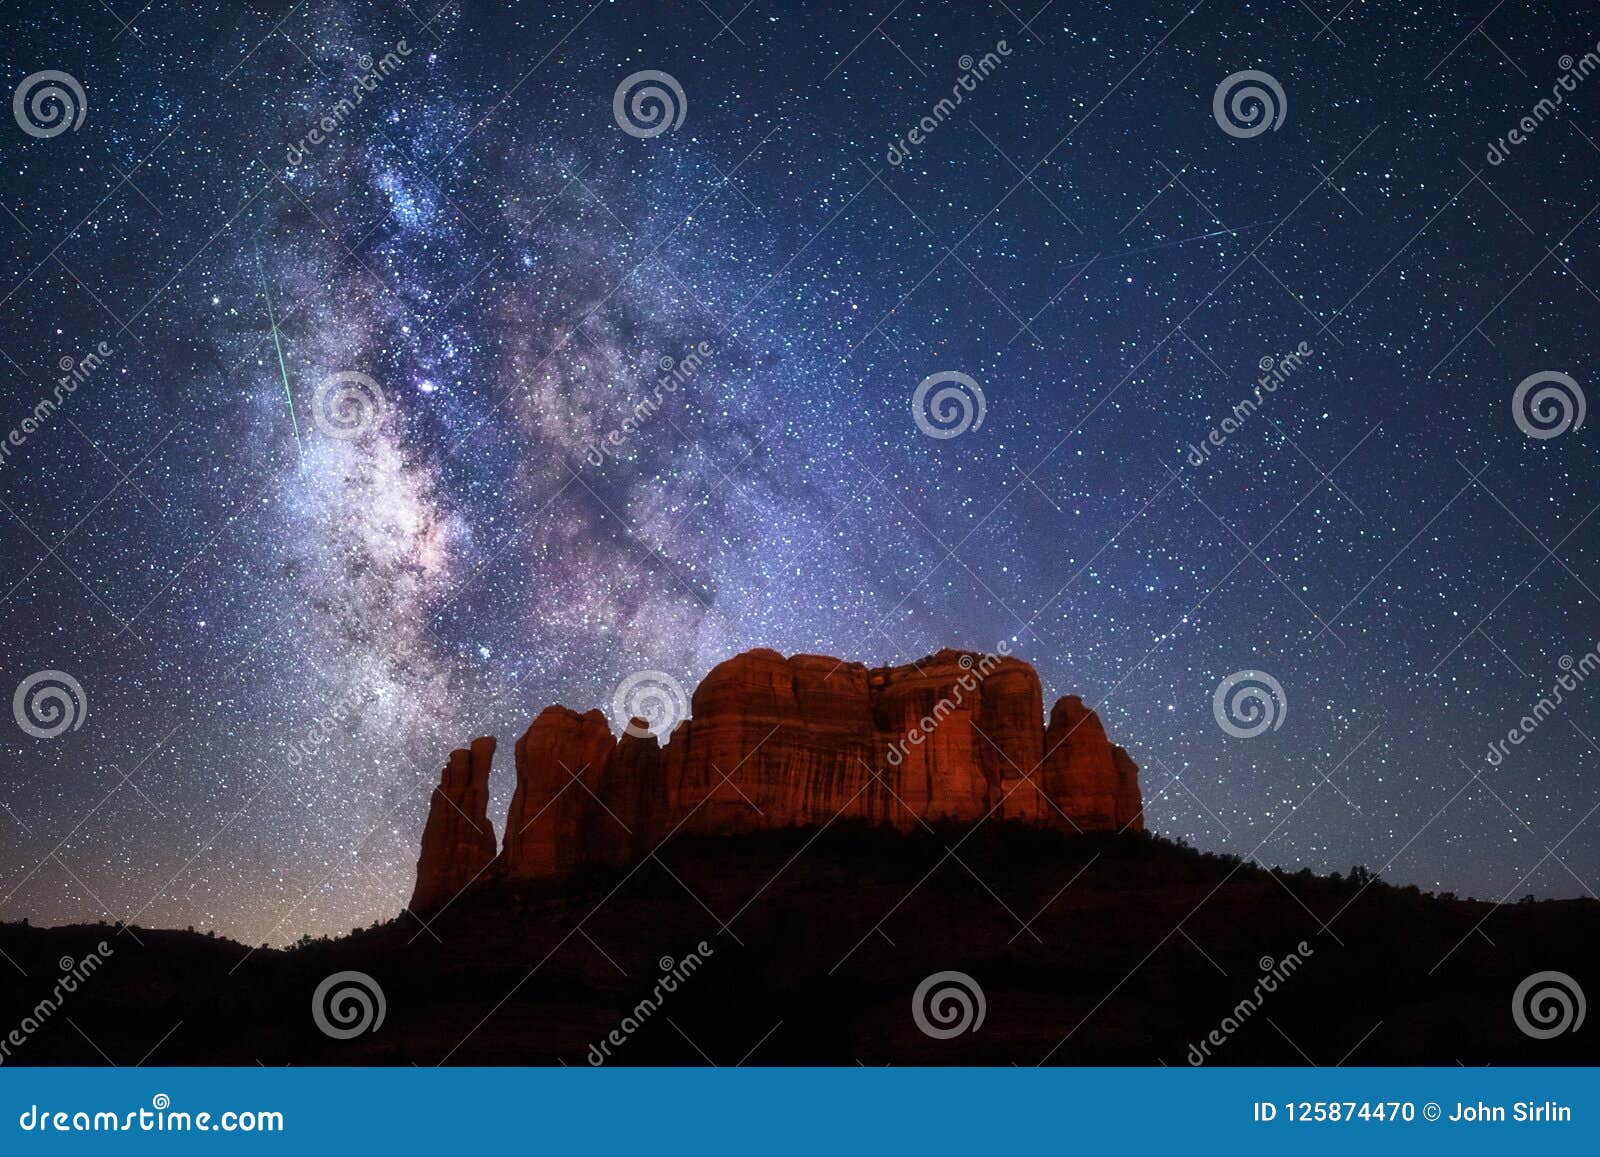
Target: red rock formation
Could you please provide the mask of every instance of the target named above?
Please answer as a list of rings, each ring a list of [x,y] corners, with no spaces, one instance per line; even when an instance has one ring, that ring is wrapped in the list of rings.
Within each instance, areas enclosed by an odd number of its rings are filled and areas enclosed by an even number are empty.
[[[868,783],[872,775],[876,743],[863,666],[820,656],[797,656],[790,660],[765,649],[746,652],[713,668],[692,697],[692,719],[675,731],[668,745],[672,803],[686,830],[725,833],[824,820],[843,808],[847,814],[869,815]]]
[[[1140,812],[1135,766],[1124,751],[1120,753],[1132,772],[1126,773],[1132,792],[1122,786],[1124,774],[1119,772],[1116,754],[1097,715],[1086,707],[1077,695],[1062,698],[1054,707],[1046,730],[1043,775],[1045,792],[1074,827],[1082,831],[1119,831]]]
[[[822,656],[781,654],[758,648],[716,666],[693,693],[690,719],[679,723],[666,743],[626,732],[618,742],[600,711],[543,710],[516,745],[517,782],[505,832],[504,871],[510,878],[556,878],[585,863],[623,864],[638,861],[674,833],[723,834],[857,818],[907,829],[922,823],[999,819],[1090,831],[1144,830],[1136,767],[1123,749],[1111,746],[1097,716],[1075,696],[1058,701],[1045,728],[1042,691],[1033,667],[1011,657],[944,650],[908,666],[871,668]],[[494,855],[470,825],[454,825],[436,798],[419,867],[418,897],[448,896]],[[477,741],[469,770],[464,752],[455,753],[440,792],[449,801],[477,792],[465,814],[482,818],[489,756],[479,762]]]
[[[1125,749],[1119,746],[1113,746],[1113,761],[1117,777],[1115,817],[1118,831],[1126,830],[1141,832],[1145,830],[1141,793],[1137,779],[1138,768]]]
[[[870,684],[874,715],[883,747],[878,760],[898,799],[891,820],[902,827],[921,821],[979,819],[998,809],[1005,818],[1042,819],[1040,791],[1022,780],[1030,774],[1037,778],[1042,754],[1042,691],[1032,667],[1013,659],[944,650],[914,665],[874,670]]]
[[[591,814],[599,809],[596,801],[602,770],[616,744],[604,715],[596,709],[581,715],[562,706],[550,706],[538,715],[515,747],[516,784],[505,830],[505,869],[512,878],[548,878],[564,874],[591,857],[583,854]]]
[[[1031,666],[1013,658],[1003,658],[985,675],[986,657],[976,656],[969,674],[977,678],[978,707],[974,726],[976,759],[993,791],[997,791],[998,818],[1037,822],[1050,819],[1053,813],[1042,791],[1043,732],[1041,727],[1043,695],[1039,678]]]
[[[487,817],[488,781],[497,741],[491,736],[473,740],[469,748],[453,751],[432,796],[418,863],[416,888],[410,905],[412,912],[428,913],[448,903],[491,864],[496,855],[496,841],[492,824]]]
[[[667,832],[671,816],[667,786],[665,754],[654,736],[648,734],[648,720],[634,719],[610,754],[603,771],[597,800],[585,820],[584,846],[589,858],[602,863],[625,864],[648,855]]]

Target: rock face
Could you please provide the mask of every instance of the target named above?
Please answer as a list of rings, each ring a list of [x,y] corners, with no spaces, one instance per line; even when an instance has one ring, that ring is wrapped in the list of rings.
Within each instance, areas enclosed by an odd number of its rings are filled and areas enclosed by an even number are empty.
[[[558,878],[585,864],[626,864],[642,859],[673,833],[725,834],[854,818],[910,830],[920,824],[998,819],[1089,831],[1144,830],[1136,766],[1123,748],[1111,745],[1097,716],[1076,695],[1057,702],[1044,726],[1042,689],[1033,667],[1012,657],[943,650],[913,664],[876,669],[827,657],[756,649],[720,663],[692,695],[691,718],[679,723],[663,746],[637,719],[618,741],[602,713],[546,707],[516,745],[516,787],[507,820],[502,871],[514,880]],[[448,897],[494,857],[483,812],[492,739],[452,756],[429,817],[418,881],[418,899]],[[475,821],[464,823],[447,800]]]
[[[496,855],[496,841],[493,827],[487,817],[489,776],[497,741],[492,736],[473,740],[468,748],[453,751],[445,767],[440,785],[434,790],[423,835],[416,885],[410,908],[420,914],[434,911],[446,904],[490,866]]]
[[[649,725],[643,720],[634,718],[605,763],[599,794],[598,806],[588,809],[581,841],[589,859],[615,865],[629,863],[650,853],[664,835],[671,817],[666,770],[666,752],[651,735],[643,734]]]
[[[1052,710],[1045,734],[1045,758],[1043,772],[1046,792],[1081,831],[1114,830],[1121,826],[1118,822],[1117,776],[1112,747],[1096,714],[1088,709],[1077,695],[1060,699]]]
[[[1042,752],[1042,691],[1035,671],[1019,660],[944,650],[918,663],[874,672],[869,682],[884,779],[892,786],[891,820],[903,828],[922,821],[979,819],[997,810],[999,817],[1038,820],[1044,816],[1040,791],[1023,777],[1032,774],[1037,782]]]
[[[567,873],[580,862],[580,851],[585,847],[586,821],[598,809],[595,793],[601,782],[601,773],[616,744],[604,715],[596,709],[582,715],[561,706],[549,706],[538,716],[515,746],[516,785],[506,824],[504,859],[508,875],[523,878],[549,878]]]
[[[804,654],[790,659],[765,649],[745,653],[714,667],[692,695],[692,718],[678,726],[667,745],[670,800],[688,830],[726,833],[826,819],[843,808],[845,815],[871,815],[875,803],[883,810],[880,794],[871,790],[875,737],[865,666]]]
[[[1137,778],[1138,768],[1125,749],[1119,746],[1113,746],[1113,763],[1117,778],[1116,809],[1115,815],[1117,830],[1129,830],[1143,832],[1145,828],[1142,806],[1142,797]]]

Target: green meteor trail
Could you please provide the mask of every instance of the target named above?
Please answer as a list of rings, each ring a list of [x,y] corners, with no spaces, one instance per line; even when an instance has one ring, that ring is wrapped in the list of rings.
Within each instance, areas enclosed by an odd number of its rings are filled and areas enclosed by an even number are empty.
[[[258,273],[260,274],[264,298],[265,298],[282,380],[291,418],[291,422],[301,462],[303,463],[304,454],[293,400],[269,289],[258,251],[257,256]]]

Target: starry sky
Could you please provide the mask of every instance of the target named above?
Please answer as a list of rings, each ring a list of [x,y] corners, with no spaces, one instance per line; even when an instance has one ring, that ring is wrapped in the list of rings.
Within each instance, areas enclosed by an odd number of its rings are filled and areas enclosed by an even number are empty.
[[[602,708],[630,672],[660,669],[692,687],[715,662],[754,645],[882,663],[1005,640],[1055,695],[1081,693],[1140,764],[1150,827],[1198,846],[1324,872],[1362,863],[1393,881],[1488,898],[1589,895],[1600,874],[1600,678],[1579,687],[1496,766],[1485,754],[1600,639],[1597,421],[1534,438],[1516,420],[1512,395],[1531,374],[1561,373],[1594,398],[1600,278],[1600,78],[1582,80],[1496,165],[1487,154],[1600,38],[1595,11],[1577,3],[917,3],[464,3],[118,0],[68,5],[12,0],[0,7],[5,87],[56,69],[81,86],[84,120],[44,136],[0,124],[0,442],[101,342],[110,353],[0,460],[0,692],[50,670],[75,679],[74,727],[48,738],[0,726],[0,919],[57,923],[106,917],[280,943],[389,918],[408,895],[427,797],[448,749],[482,733],[502,738],[490,815],[502,817],[512,789],[509,744],[546,703]],[[1276,728],[1242,739],[1218,726],[1212,692],[1239,670],[1267,672],[1283,688]],[[952,438],[926,435],[911,406],[919,382],[957,372],[983,392],[984,420]],[[1244,69],[1268,73],[1282,92],[1276,127],[1226,130],[1213,105],[1220,85]],[[612,102],[627,76],[666,72],[681,118],[624,131]],[[1197,453],[1274,358],[1312,351],[1219,446]],[[621,444],[596,453],[664,372],[709,350]],[[958,88],[964,97],[912,145],[906,135]]]

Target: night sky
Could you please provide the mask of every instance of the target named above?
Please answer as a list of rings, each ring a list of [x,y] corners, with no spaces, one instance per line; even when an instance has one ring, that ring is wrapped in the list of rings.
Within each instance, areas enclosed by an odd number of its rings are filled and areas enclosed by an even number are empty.
[[[75,728],[0,726],[0,919],[56,923],[105,917],[280,943],[393,916],[409,892],[428,795],[449,749],[483,733],[501,737],[491,814],[499,825],[512,789],[510,743],[546,703],[603,708],[629,673],[660,669],[691,688],[715,662],[755,645],[884,663],[1003,641],[1038,668],[1048,697],[1081,693],[1140,764],[1150,828],[1202,847],[1323,872],[1364,864],[1392,881],[1487,898],[1590,895],[1600,876],[1600,672],[1492,765],[1486,754],[1600,639],[1600,418],[1577,424],[1576,399],[1595,401],[1600,290],[1600,75],[1579,80],[1496,165],[1487,155],[1600,39],[1593,5],[1339,3],[776,3],[459,4],[12,0],[0,8],[0,60],[8,92],[45,69],[69,74],[85,96],[81,125],[0,123],[0,443],[0,612],[0,693],[43,671],[76,679]],[[1212,693],[1238,670],[1265,671],[1283,688],[1277,728],[1239,739],[1218,726]],[[929,375],[961,373],[983,392],[983,422],[951,438],[924,434],[911,399]],[[1224,130],[1212,107],[1219,84],[1244,69],[1268,73],[1283,93],[1281,123]],[[612,105],[623,78],[649,69],[671,75],[683,120],[622,131]],[[1535,374],[1568,374],[1569,420],[1534,438],[1512,410],[1517,385]],[[1303,344],[1312,352],[1207,456],[1197,453],[1262,373]],[[663,374],[701,346],[710,353],[620,445],[592,454]],[[988,52],[996,63],[917,144],[906,137]],[[101,342],[109,352],[30,434],[20,425]]]

